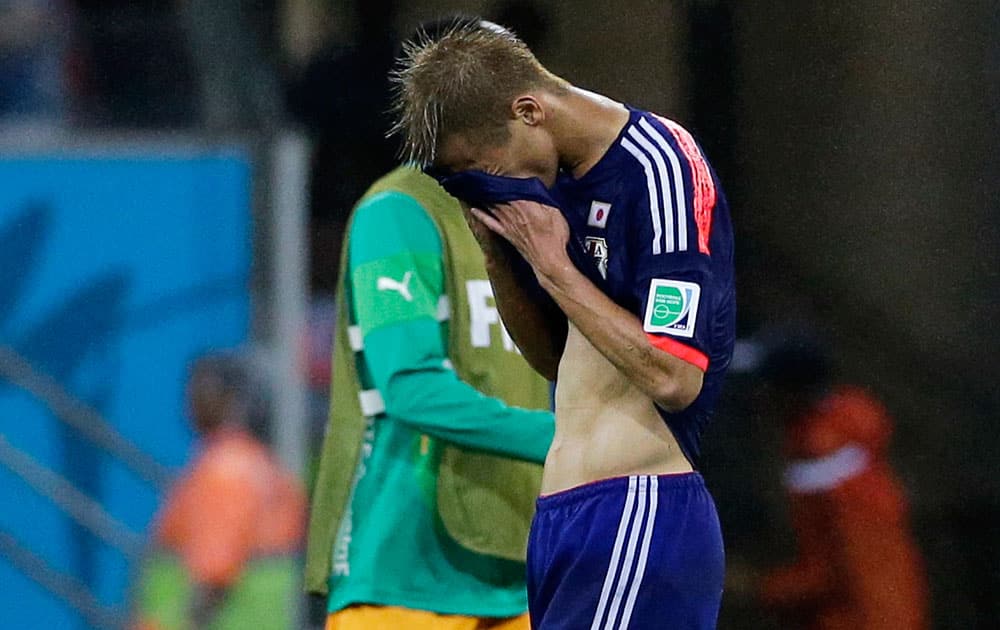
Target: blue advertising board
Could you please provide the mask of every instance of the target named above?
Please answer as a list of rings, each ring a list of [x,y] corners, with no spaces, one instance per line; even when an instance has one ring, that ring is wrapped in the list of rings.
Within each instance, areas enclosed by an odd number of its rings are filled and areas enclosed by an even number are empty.
[[[0,157],[0,344],[14,350],[38,371],[58,381],[71,395],[104,416],[121,434],[165,465],[178,469],[191,454],[193,435],[187,423],[184,400],[185,373],[192,359],[204,352],[237,347],[248,340],[250,315],[251,215],[251,175],[248,157],[236,150],[160,151],[133,149],[118,155],[112,152]],[[161,493],[147,481],[58,420],[38,396],[0,378],[0,432],[8,444],[55,471],[102,504],[109,514],[136,532],[147,532]],[[120,553],[74,523],[15,474],[0,465],[0,531],[55,569],[85,584],[108,608],[125,608],[132,567]],[[0,558],[0,608],[5,628],[89,628],[73,608],[24,575],[8,558]]]

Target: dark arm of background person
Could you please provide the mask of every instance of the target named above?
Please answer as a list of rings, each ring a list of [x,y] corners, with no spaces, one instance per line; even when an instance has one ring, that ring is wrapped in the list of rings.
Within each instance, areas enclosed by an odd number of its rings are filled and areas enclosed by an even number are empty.
[[[224,601],[229,589],[225,587],[217,587],[205,584],[196,584],[193,588],[191,599],[190,617],[193,628],[207,628],[215,618],[220,607]]]
[[[823,600],[837,594],[839,586],[844,586],[839,568],[834,564],[835,554],[828,553],[837,542],[832,538],[831,525],[827,519],[804,505],[801,496],[793,495],[791,499],[790,512],[797,540],[798,555],[792,563],[772,568],[761,576],[759,583],[759,596],[766,606],[774,608],[799,608],[815,606]]]
[[[527,361],[537,372],[550,381],[556,381],[560,359],[565,348],[568,326],[566,317],[555,302],[537,286],[532,269],[512,246],[483,225],[463,205],[470,227],[480,244],[486,259],[486,267],[500,316],[510,335]],[[531,292],[530,285],[535,285],[538,289]]]

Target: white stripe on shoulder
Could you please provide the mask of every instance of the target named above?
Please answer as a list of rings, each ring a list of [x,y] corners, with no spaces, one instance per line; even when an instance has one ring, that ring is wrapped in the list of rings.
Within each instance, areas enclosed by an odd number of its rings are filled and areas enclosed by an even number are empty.
[[[650,475],[649,480],[650,485],[649,496],[649,510],[635,576],[632,583],[625,605],[620,626],[623,630],[628,628],[638,594],[643,579],[654,529],[658,502],[658,477]]]
[[[591,630],[599,630],[606,608],[613,584],[617,576],[617,569],[622,548],[628,528],[629,523],[632,519],[632,511],[635,499],[635,492],[637,481],[637,476],[630,476],[624,505],[606,576],[603,584],[599,602],[591,626]]]
[[[687,251],[687,211],[685,189],[682,170],[678,156],[669,143],[656,128],[644,118],[640,120],[639,125],[660,148],[670,162],[673,175],[675,207],[678,226],[678,251]]]
[[[446,294],[442,294],[439,298],[436,311],[436,321],[441,322],[448,321],[451,316],[451,306],[449,298]]]
[[[348,327],[348,334],[349,344],[353,352],[358,352],[364,349],[363,336],[360,327],[356,325],[352,325]]]
[[[651,218],[653,230],[652,252],[655,256],[662,252],[661,240],[662,234],[660,216],[660,202],[651,163],[644,153],[633,143],[627,138],[623,138],[621,144],[643,167],[646,176]]]
[[[386,406],[384,400],[377,389],[370,389],[359,392],[358,396],[362,414],[368,418],[372,417],[386,412]]]
[[[627,588],[631,588],[634,577],[633,569],[635,564],[636,554],[641,526],[645,519],[648,509],[648,476],[639,476],[636,517],[632,519],[631,530],[626,547],[626,554],[622,565],[622,569],[609,610],[607,619],[604,626],[604,630],[613,630],[617,627],[615,623],[621,609],[622,602]]]
[[[667,173],[666,164],[662,152],[655,147],[649,139],[633,125],[627,134],[641,146],[652,160],[656,167],[661,195],[663,220],[666,238],[665,251],[669,253],[675,251],[673,224],[673,209],[677,202],[673,197],[675,196],[671,191],[671,183]],[[640,124],[645,121],[641,119]]]

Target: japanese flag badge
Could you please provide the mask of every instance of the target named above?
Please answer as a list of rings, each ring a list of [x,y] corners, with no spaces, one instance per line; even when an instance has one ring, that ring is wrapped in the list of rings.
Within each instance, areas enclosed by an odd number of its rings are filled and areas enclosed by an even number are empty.
[[[591,205],[588,221],[588,226],[605,229],[612,204],[599,201],[593,201]]]

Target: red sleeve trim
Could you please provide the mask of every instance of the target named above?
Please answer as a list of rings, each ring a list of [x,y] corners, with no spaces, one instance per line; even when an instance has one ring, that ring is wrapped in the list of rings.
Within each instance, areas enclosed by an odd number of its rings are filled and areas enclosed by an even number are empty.
[[[664,336],[646,333],[647,338],[653,346],[693,365],[706,372],[710,361],[705,354],[672,338]]]
[[[695,140],[688,131],[675,122],[657,115],[657,118],[673,135],[688,161],[691,169],[694,216],[698,231],[699,252],[710,255],[709,245],[713,211],[717,198],[717,194],[713,177],[706,161]]]

